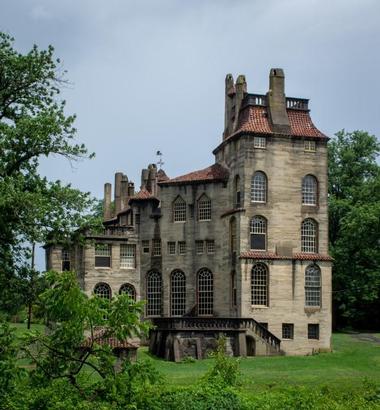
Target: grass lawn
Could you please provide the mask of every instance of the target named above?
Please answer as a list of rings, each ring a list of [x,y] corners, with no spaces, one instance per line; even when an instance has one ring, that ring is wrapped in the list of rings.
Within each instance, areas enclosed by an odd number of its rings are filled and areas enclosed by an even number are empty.
[[[336,333],[333,336],[333,343],[334,351],[330,353],[325,353],[312,356],[256,357],[241,359],[242,387],[248,392],[281,388],[291,385],[298,386],[321,387],[327,385],[331,388],[349,390],[359,388],[365,379],[380,385],[380,344],[360,341],[348,334]],[[139,359],[152,358],[157,369],[166,376],[167,383],[173,385],[188,385],[193,383],[203,375],[212,365],[212,359],[203,360],[193,363],[178,363],[168,362],[150,356],[146,347],[139,349]]]

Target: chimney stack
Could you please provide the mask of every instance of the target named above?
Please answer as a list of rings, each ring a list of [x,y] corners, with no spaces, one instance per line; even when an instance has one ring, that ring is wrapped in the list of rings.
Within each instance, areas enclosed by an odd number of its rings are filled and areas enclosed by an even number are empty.
[[[239,75],[236,81],[235,86],[236,93],[235,104],[235,109],[233,125],[232,132],[234,132],[237,128],[240,110],[242,103],[244,97],[247,92],[247,85],[246,80],[244,75]]]
[[[114,192],[115,212],[115,217],[121,210],[121,180],[122,182],[123,175],[121,172],[117,172],[115,175],[115,183]]]
[[[153,195],[156,195],[156,191],[157,183],[156,185],[157,179],[157,169],[156,164],[149,164],[148,168],[149,172],[147,188],[149,192]]]
[[[134,184],[133,182],[129,182],[128,185],[128,196],[130,199],[133,195],[134,197],[135,191]]]
[[[279,68],[272,68],[270,72],[269,83],[269,90],[267,94],[267,98],[269,109],[269,118],[271,122],[272,128],[274,132],[289,134],[290,132],[290,127],[289,120],[287,115],[286,106],[286,101],[284,89],[285,78],[283,70]]]
[[[141,185],[140,189],[142,190],[147,189],[147,187],[149,176],[149,170],[147,169],[142,169],[141,176]]]
[[[234,82],[232,74],[227,74],[225,80],[225,120],[224,139],[228,137],[228,136],[231,132],[232,128],[231,120],[232,114],[232,108],[234,104],[235,96],[235,91]]]
[[[104,220],[108,220],[111,219],[111,205],[112,189],[112,185],[109,183],[105,183],[104,186],[104,193],[103,212],[103,216]]]
[[[129,196],[128,187],[129,183],[127,175],[123,175],[122,177],[121,184],[121,211],[122,211],[127,208],[128,204]]]

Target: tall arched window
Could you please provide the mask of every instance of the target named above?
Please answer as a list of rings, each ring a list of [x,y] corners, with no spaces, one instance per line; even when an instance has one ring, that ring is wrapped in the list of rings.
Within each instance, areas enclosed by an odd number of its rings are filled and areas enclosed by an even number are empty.
[[[198,203],[198,220],[201,221],[207,221],[211,220],[211,200],[207,197],[208,196],[204,194],[199,198]]]
[[[267,234],[267,222],[265,218],[261,216],[255,216],[251,219],[250,228],[250,246],[252,250],[266,250]]]
[[[253,266],[251,273],[251,301],[252,305],[264,306],[268,306],[269,297],[268,287],[269,289],[268,270],[267,266],[261,263],[258,263]]]
[[[234,202],[235,200],[234,206],[237,208],[241,207],[241,200],[240,183],[240,179],[239,175],[236,175],[234,181]]]
[[[111,299],[112,293],[111,294],[111,289],[109,285],[105,283],[99,283],[95,285],[94,290],[94,294],[99,297],[107,299]]]
[[[131,299],[136,300],[136,292],[134,286],[128,283],[126,283],[120,286],[119,293],[120,295],[125,294],[127,294]]]
[[[182,197],[178,196],[173,203],[173,221],[176,222],[185,222],[186,220],[186,203],[183,199]]]
[[[157,271],[150,271],[147,275],[147,305],[146,309],[147,313],[147,316],[157,316],[161,315],[162,309],[162,279],[161,274]]]
[[[313,307],[317,306],[321,306],[321,272],[319,266],[315,264],[308,266],[305,271],[305,306],[309,306]]]
[[[198,315],[213,315],[213,275],[211,271],[206,268],[202,268],[198,273],[198,281],[197,285],[198,295]]]
[[[254,202],[258,202],[265,203],[267,200],[267,179],[266,175],[262,172],[260,171],[256,171],[258,172],[255,172],[252,178],[251,185],[251,201]]]
[[[305,205],[317,205],[317,198],[318,186],[317,179],[312,175],[307,175],[303,178],[302,183],[302,204]]]
[[[312,219],[308,218],[303,221],[301,227],[301,252],[315,253],[318,251],[317,234],[318,227],[317,222]]]
[[[171,275],[171,316],[181,316],[185,314],[186,306],[186,277],[184,273],[180,270],[174,270]]]
[[[230,249],[232,255],[237,249],[237,232],[236,219],[233,215],[230,220]]]

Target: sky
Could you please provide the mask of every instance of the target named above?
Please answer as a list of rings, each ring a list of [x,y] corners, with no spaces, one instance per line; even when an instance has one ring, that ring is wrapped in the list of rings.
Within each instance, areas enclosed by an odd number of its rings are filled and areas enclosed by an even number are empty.
[[[163,152],[164,169],[170,178],[214,164],[212,151],[220,142],[224,124],[224,80],[227,73],[246,75],[249,93],[267,93],[270,67],[279,67],[285,70],[285,91],[287,96],[309,98],[312,118],[316,126],[329,137],[343,128],[349,131],[362,129],[380,137],[380,0],[374,0],[93,0],[0,0],[0,30],[15,36],[15,47],[25,53],[35,44],[44,49],[50,44],[54,46],[56,55],[61,59],[69,85],[62,90],[62,96],[67,102],[67,114],[76,113],[77,142],[83,142],[97,157],[72,164],[58,157],[42,159],[40,169],[50,180],[60,179],[101,199],[105,182],[113,182],[115,171],[125,172],[139,189],[141,168],[157,161],[156,150]]]

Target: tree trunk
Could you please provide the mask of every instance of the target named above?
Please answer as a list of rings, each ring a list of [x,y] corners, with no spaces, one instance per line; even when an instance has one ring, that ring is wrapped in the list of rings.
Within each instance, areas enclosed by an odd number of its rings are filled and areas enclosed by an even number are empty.
[[[31,262],[31,273],[32,273],[31,277],[31,281],[30,286],[33,286],[32,282],[34,277],[33,270],[34,272],[35,258],[35,244],[33,241],[32,245]],[[27,327],[28,331],[31,327],[32,309],[32,301],[30,297],[28,304],[28,312]]]

